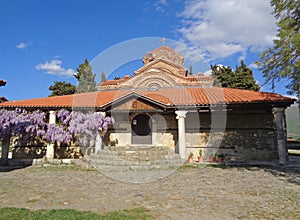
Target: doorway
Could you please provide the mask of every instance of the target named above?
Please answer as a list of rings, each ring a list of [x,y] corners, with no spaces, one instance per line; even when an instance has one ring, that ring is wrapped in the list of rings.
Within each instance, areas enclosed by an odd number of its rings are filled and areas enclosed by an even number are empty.
[[[152,122],[151,117],[145,114],[139,114],[134,117],[131,122],[132,134],[132,144],[152,144]]]

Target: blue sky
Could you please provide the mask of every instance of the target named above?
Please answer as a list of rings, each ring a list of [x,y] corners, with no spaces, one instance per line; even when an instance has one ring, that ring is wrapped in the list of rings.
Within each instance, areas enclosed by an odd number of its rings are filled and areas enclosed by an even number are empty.
[[[220,64],[234,67],[238,64],[240,59],[244,59],[247,65],[253,68],[255,77],[259,84],[263,82],[261,74],[256,68],[254,63],[261,51],[271,45],[276,33],[275,19],[270,14],[272,9],[267,1],[261,0],[156,0],[76,0],[72,1],[66,0],[11,0],[0,2],[0,25],[1,29],[0,54],[0,78],[7,80],[7,85],[0,88],[0,96],[4,96],[10,100],[16,100],[43,97],[50,95],[48,87],[56,81],[65,81],[76,84],[76,80],[72,75],[86,57],[91,62],[105,51],[109,51],[111,47],[140,39],[151,39],[153,45],[147,43],[140,47],[139,57],[130,56],[131,49],[123,50],[125,54],[133,58],[129,62],[128,68],[124,70],[124,74],[128,74],[134,68],[133,59],[138,60],[151,49],[161,45],[161,36],[166,38],[166,45],[173,41],[180,42],[188,48],[184,53],[187,58],[185,63],[187,67],[193,62],[197,63],[199,55],[206,60],[206,67],[195,65],[195,71],[207,71],[210,64]],[[280,83],[274,92],[286,94],[284,83]],[[113,63],[116,69],[122,64],[116,59]],[[95,72],[99,77],[102,67],[95,67]],[[110,76],[112,70],[106,70],[103,64],[104,71]],[[261,91],[270,91],[267,85]],[[136,61],[138,67],[140,62]]]

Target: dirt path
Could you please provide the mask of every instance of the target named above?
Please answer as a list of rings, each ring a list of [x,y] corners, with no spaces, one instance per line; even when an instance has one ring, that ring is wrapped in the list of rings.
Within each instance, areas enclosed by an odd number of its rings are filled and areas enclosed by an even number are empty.
[[[0,207],[20,207],[32,209],[44,209],[69,208],[99,212],[133,208],[142,206],[151,210],[155,213],[155,219],[256,219],[300,219],[300,170],[297,168],[292,171],[280,171],[275,169],[254,167],[248,168],[238,167],[225,169],[208,167],[201,169],[185,169],[179,170],[164,178],[151,182],[139,184],[120,182],[105,176],[98,171],[89,171],[77,169],[31,167],[27,168],[0,173]]]

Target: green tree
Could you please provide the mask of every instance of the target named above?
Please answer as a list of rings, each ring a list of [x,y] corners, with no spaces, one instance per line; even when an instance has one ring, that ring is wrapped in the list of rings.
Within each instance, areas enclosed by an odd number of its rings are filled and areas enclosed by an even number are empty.
[[[96,86],[95,77],[96,75],[92,73],[92,68],[87,59],[85,59],[84,63],[79,65],[79,68],[77,68],[77,73],[74,75],[78,81],[77,90],[76,88],[76,93],[80,93],[91,92],[96,91]]]
[[[260,87],[257,83],[253,76],[253,73],[251,69],[246,66],[243,60],[241,60],[241,64],[240,66],[236,66],[235,75],[235,79],[234,86],[231,88],[238,88],[248,90],[260,91]]]
[[[212,75],[214,79],[214,84],[212,85],[216,86],[229,88],[232,86],[233,82],[234,73],[231,67],[216,65],[212,66],[211,64]]]
[[[75,86],[70,83],[63,81],[55,81],[54,84],[49,87],[49,89],[51,92],[52,93],[48,96],[60,96],[65,95],[74,94],[76,89],[76,86]]]
[[[191,64],[189,68],[190,69],[189,74],[189,75],[193,75],[193,69]]]
[[[260,88],[254,79],[252,70],[246,66],[243,60],[242,60],[240,66],[236,66],[236,70],[234,72],[231,67],[214,65],[215,66],[211,66],[212,74],[215,80],[214,81],[214,85],[217,86],[229,88],[237,88],[241,89],[259,91]]]
[[[287,87],[290,94],[298,94],[298,100],[300,100],[300,28],[300,0],[271,0],[271,4],[274,8],[272,13],[278,21],[277,24],[278,28],[277,37],[274,41],[273,39],[274,46],[266,50],[261,54],[260,59],[257,63],[260,71],[261,70],[265,79],[265,84],[271,83],[273,90],[274,88],[274,83],[282,78],[285,78],[289,80]]]
[[[106,75],[103,70],[101,73],[101,82],[107,81],[106,80]]]

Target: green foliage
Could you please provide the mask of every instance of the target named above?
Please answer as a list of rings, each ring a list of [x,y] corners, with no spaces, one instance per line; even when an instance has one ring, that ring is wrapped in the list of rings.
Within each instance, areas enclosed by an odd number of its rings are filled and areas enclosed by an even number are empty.
[[[138,208],[129,210],[115,211],[110,213],[102,214],[97,214],[92,212],[72,210],[73,209],[49,210],[43,210],[33,211],[22,208],[0,208],[0,220],[13,219],[31,220],[33,219],[50,220],[54,219],[59,220],[79,220],[86,219],[91,220],[95,219],[108,220],[116,219],[121,220],[138,220],[136,219],[143,220],[150,219],[151,215],[149,214],[149,210],[142,208]]]
[[[189,75],[193,75],[193,69],[191,64],[190,67]]]
[[[79,68],[77,68],[77,74],[75,74],[75,78],[76,77],[78,81],[78,85],[76,91],[76,93],[79,93],[92,92],[96,91],[96,86],[95,77],[96,75],[92,73],[92,68],[89,63],[87,59],[85,59],[84,63],[79,65]]]
[[[241,65],[236,67],[235,74],[236,79],[235,86],[232,88],[237,88],[249,90],[259,91],[260,89],[260,88],[257,84],[253,76],[253,73],[251,69],[246,66],[243,60],[241,60]]]
[[[243,60],[242,60],[240,66],[236,66],[236,70],[234,72],[231,67],[221,66],[216,65],[212,66],[211,64],[212,75],[214,78],[214,86],[224,87],[229,88],[235,88],[249,90],[259,91],[260,87],[257,84],[253,76],[253,73],[251,69],[246,66]]]
[[[201,149],[199,149],[199,156],[202,157],[203,155],[203,150]]]
[[[106,75],[103,70],[101,73],[101,82],[107,81],[106,80]]]
[[[274,41],[273,39],[274,46],[266,50],[261,54],[260,59],[257,63],[265,78],[265,84],[270,83],[272,84],[272,88],[274,89],[274,83],[282,78],[286,78],[289,80],[289,84],[287,86],[290,94],[298,94],[300,97],[300,26],[300,0],[271,0],[271,4],[274,8],[273,13],[278,22],[277,23],[278,28],[277,37]]]
[[[60,96],[65,95],[74,94],[76,89],[76,86],[75,86],[70,83],[63,81],[55,81],[54,84],[49,87],[49,89],[51,92],[52,93],[48,96]]]

